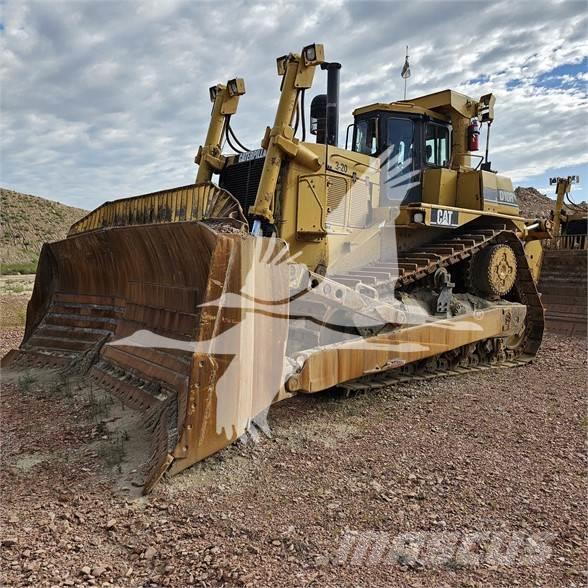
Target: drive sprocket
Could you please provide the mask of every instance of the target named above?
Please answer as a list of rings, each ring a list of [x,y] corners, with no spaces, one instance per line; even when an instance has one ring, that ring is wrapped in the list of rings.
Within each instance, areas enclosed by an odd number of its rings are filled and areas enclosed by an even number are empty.
[[[516,282],[517,274],[517,265],[516,256],[512,248],[508,244],[502,243],[485,248],[472,258],[469,275],[472,285],[476,291],[483,295],[489,296],[500,297],[504,296],[510,292]]]

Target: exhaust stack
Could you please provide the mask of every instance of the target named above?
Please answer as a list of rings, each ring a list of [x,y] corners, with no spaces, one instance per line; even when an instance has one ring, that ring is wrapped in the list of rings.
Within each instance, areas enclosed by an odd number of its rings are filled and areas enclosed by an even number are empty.
[[[327,94],[316,95],[311,104],[310,114],[311,118],[311,133],[317,136],[316,142],[320,144],[326,144],[334,146],[338,146],[339,122],[339,71],[341,68],[341,63],[321,63],[321,69],[327,70]]]
[[[334,62],[332,63],[325,63],[321,64],[321,69],[327,70],[327,94],[326,117],[326,143],[334,146],[338,146],[339,122],[339,84],[341,64]]]

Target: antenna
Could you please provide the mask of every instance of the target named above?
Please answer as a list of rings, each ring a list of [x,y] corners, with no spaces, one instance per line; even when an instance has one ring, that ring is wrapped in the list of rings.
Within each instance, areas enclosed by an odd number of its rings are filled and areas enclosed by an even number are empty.
[[[408,59],[409,58],[408,49],[408,44],[406,50],[405,62],[401,72],[401,76],[404,80],[404,100],[406,100],[407,94],[407,81],[411,74],[410,67]]]

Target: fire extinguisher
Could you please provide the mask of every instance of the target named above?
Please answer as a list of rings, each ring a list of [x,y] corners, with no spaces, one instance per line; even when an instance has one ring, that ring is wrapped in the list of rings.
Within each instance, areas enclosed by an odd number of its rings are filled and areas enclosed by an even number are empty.
[[[474,119],[468,127],[468,151],[479,151],[479,137],[480,133],[478,120]]]

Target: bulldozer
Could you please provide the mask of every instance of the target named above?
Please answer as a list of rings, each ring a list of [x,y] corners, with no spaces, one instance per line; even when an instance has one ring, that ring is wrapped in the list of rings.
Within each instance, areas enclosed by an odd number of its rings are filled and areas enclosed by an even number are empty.
[[[196,183],[105,203],[73,225],[65,239],[43,245],[21,347],[8,353],[1,363],[12,368],[51,367],[88,378],[142,414],[151,439],[150,457],[143,467],[145,493],[165,474],[174,475],[257,429],[265,430],[267,410],[274,403],[298,394],[311,394],[330,389],[369,390],[417,378],[434,378],[481,369],[521,365],[532,360],[540,346],[544,325],[543,310],[536,286],[548,221],[521,218],[511,181],[490,168],[487,140],[485,155],[478,155],[480,128],[493,122],[495,98],[491,93],[477,99],[449,90],[394,102],[376,103],[357,108],[345,133],[345,147],[339,146],[339,63],[325,61],[324,46],[315,43],[277,59],[280,92],[273,126],[266,128],[259,149],[249,150],[239,141],[232,125],[246,86],[240,77],[210,88],[212,111],[207,135],[194,160],[198,167]],[[318,71],[326,74],[326,93],[314,96],[307,114],[304,99]]]
[[[588,248],[588,208],[585,203],[579,204],[573,202],[570,196],[573,185],[579,183],[580,176],[550,177],[550,185],[555,185],[556,196],[553,214],[552,238],[543,241],[544,253],[540,276],[539,288],[545,309],[545,323],[548,331],[570,336],[586,337],[588,333],[587,285],[588,263],[586,252]]]

